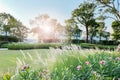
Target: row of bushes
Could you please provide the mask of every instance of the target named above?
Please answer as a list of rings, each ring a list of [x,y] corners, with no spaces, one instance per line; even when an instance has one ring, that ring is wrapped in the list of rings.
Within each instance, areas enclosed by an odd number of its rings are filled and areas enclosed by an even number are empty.
[[[7,48],[8,46],[8,41],[0,41],[0,48]]]
[[[103,40],[102,39],[101,44],[106,45],[116,45],[120,44],[120,42],[117,41],[117,43],[115,40],[111,40],[107,41],[108,40]]]
[[[8,49],[11,50],[18,50],[22,49],[20,50],[31,49],[49,49],[51,47],[56,48],[61,46],[61,44],[52,43],[40,44],[35,44],[21,43],[10,43],[12,44],[8,44]]]
[[[85,43],[81,43],[80,45],[82,48],[93,49],[99,48],[100,49],[108,49],[112,50],[116,49],[117,46],[111,45],[106,45],[94,44]]]
[[[83,40],[73,39],[72,42],[74,44],[85,43],[87,41]]]
[[[115,40],[102,40],[101,42],[93,40],[92,43],[97,44],[110,45],[116,45],[120,44],[120,42],[116,42]],[[83,40],[74,39],[73,38],[72,43],[75,44],[85,43],[87,41]],[[90,41],[89,40],[89,42],[90,42]]]
[[[13,36],[6,36],[8,37],[1,35],[0,36],[0,48],[7,48],[8,47],[8,43],[14,42],[18,42],[19,40],[17,37]]]
[[[41,43],[37,44],[33,44],[23,43],[10,43],[8,44],[4,44],[0,46],[0,47],[4,48],[8,48],[10,50],[18,50],[22,49],[20,50],[31,49],[49,49],[50,47],[57,48],[62,48],[63,45],[64,47],[64,45],[56,43],[49,43],[39,44]],[[115,50],[117,46],[110,45],[106,45],[94,44],[85,43],[81,43],[81,44],[77,46],[81,46],[82,48],[91,49],[96,49],[97,48],[102,49],[106,49]]]

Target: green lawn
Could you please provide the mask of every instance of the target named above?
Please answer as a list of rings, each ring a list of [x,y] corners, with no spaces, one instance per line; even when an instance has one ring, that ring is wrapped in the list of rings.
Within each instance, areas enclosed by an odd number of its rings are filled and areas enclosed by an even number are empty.
[[[48,53],[48,50],[44,49],[38,49],[34,50],[22,50],[25,54],[27,58],[25,59],[23,56],[23,55],[20,50],[0,50],[0,76],[4,75],[2,74],[8,71],[9,70],[11,72],[15,72],[15,69],[17,64],[16,63],[18,57],[20,60],[23,60],[27,63],[31,65],[31,63],[34,67],[40,63],[36,63],[31,60],[27,54],[28,52],[32,57],[33,58],[37,60],[38,59],[36,59],[38,54],[41,55],[42,58],[45,58],[47,53]]]

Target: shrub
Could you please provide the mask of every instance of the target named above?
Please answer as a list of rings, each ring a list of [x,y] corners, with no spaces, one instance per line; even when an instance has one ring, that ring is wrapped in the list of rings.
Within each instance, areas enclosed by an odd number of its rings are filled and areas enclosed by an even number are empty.
[[[13,50],[18,50],[22,49],[20,50],[31,49],[49,49],[51,47],[56,48],[61,46],[61,44],[50,43],[40,44],[35,44],[21,43],[12,43],[8,45],[8,49]]]
[[[7,36],[7,41],[10,42],[18,42],[19,40],[17,37],[13,36]],[[0,35],[0,41],[5,41],[5,36]]]
[[[4,44],[0,46],[0,48],[8,48],[8,45],[10,44]]]
[[[117,47],[116,46],[112,45],[106,45],[94,44],[85,43],[81,43],[80,45],[82,48],[93,49],[97,48],[102,49],[106,49],[113,50]]]
[[[73,39],[72,38],[72,43],[75,44],[85,43],[85,40]]]
[[[103,45],[117,45],[119,43],[113,40],[108,40],[110,41],[106,40],[103,40],[101,41]]]
[[[6,41],[0,41],[0,49],[3,45],[4,47],[4,44],[8,44],[8,42]]]
[[[11,42],[18,42],[19,40],[17,37],[13,36],[8,36],[8,41]]]
[[[42,68],[38,70],[32,70],[32,68],[31,68],[27,65],[23,65],[21,69],[19,70],[19,74],[18,78],[21,80],[48,80],[49,76],[48,78],[49,74],[48,76],[48,70],[46,69],[42,69]]]

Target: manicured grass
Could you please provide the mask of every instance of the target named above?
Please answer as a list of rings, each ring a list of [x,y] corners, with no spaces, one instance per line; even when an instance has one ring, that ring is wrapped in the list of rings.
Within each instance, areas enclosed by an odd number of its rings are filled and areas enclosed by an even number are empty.
[[[19,59],[22,60],[26,60],[24,61],[31,65],[31,64],[34,66],[32,67],[36,66],[32,64],[34,64],[36,63],[33,63],[30,59],[29,57],[28,59],[27,53],[29,53],[33,58],[37,58],[36,54],[37,56],[37,54],[41,55],[42,58],[45,58],[47,53],[48,53],[48,50],[46,49],[34,49],[32,50],[22,50],[25,54],[27,58],[25,59],[24,59],[23,55],[20,50],[0,50],[0,77],[4,75],[3,74],[9,70],[9,71],[14,73],[15,69],[17,64],[16,65],[17,58],[21,58]]]

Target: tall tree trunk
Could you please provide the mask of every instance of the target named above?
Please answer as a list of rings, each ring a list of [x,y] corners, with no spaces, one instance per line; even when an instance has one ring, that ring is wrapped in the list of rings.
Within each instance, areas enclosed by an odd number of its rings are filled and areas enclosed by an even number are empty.
[[[86,43],[88,43],[88,34],[89,36],[88,31],[88,27],[86,25]]]
[[[7,41],[8,41],[7,35],[7,31],[6,30],[4,40]]]
[[[101,33],[100,35],[100,39],[99,37],[100,43],[101,45]]]
[[[80,39],[79,39],[80,38],[79,33],[77,33],[77,40],[79,41],[77,43],[79,44],[80,43]],[[79,36],[79,37],[78,36]]]
[[[91,35],[90,39],[91,41],[91,45],[93,41],[93,35]]]

